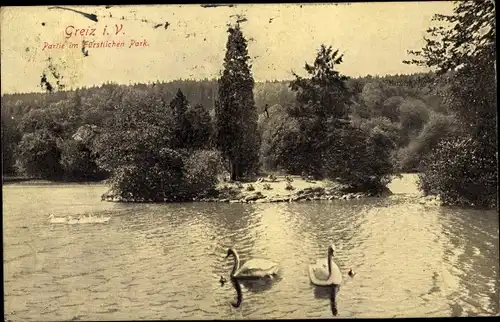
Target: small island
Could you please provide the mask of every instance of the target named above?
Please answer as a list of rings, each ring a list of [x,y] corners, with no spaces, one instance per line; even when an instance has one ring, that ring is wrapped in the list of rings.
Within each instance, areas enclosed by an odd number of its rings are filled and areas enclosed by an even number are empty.
[[[194,197],[191,201],[200,202],[252,203],[302,202],[306,201],[333,200],[345,200],[387,196],[393,193],[388,189],[378,192],[368,192],[356,191],[356,189],[347,185],[334,182],[327,180],[315,180],[298,176],[292,176],[284,175],[280,176],[270,175],[250,182],[228,182],[222,181],[218,183],[211,196],[201,197],[200,198]],[[108,192],[102,196],[102,200],[114,202],[151,202],[154,200],[146,200],[142,199],[138,200],[124,198]]]

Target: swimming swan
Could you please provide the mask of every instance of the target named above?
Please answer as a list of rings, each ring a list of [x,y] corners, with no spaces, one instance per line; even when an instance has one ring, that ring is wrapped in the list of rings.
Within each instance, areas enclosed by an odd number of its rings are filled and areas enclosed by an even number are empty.
[[[72,224],[77,224],[79,223],[79,219],[73,219],[72,216],[68,216],[67,223],[67,224],[74,225]]]
[[[68,218],[60,217],[56,218],[52,213],[49,217],[50,223],[66,223],[68,220]]]
[[[78,219],[78,223],[83,224],[93,223],[92,222],[92,217],[90,216],[81,215]]]
[[[226,259],[233,254],[234,260],[234,264],[230,275],[232,283],[237,293],[237,302],[230,304],[237,309],[241,305],[242,299],[242,293],[239,280],[255,280],[265,278],[273,279],[279,272],[279,266],[274,262],[264,259],[252,259],[248,261],[240,267],[240,259],[238,254],[233,248],[228,249]],[[221,276],[221,286],[225,281]]]
[[[111,217],[105,217],[101,215],[101,217],[99,218],[95,217],[97,218],[94,219],[96,223],[105,223],[109,222],[109,221]]]
[[[318,259],[315,264],[309,265],[309,275],[311,283],[317,286],[339,286],[342,282],[342,276],[339,268],[332,258],[336,246],[332,245],[328,248],[328,254],[327,258]]]
[[[328,254],[327,258],[318,259],[315,264],[309,265],[309,275],[311,283],[316,286],[325,287],[330,287],[330,300],[332,313],[335,317],[338,313],[336,302],[336,295],[339,290],[340,286],[342,282],[342,276],[339,268],[332,258],[335,250],[335,246],[331,245],[328,249]]]
[[[231,278],[240,279],[253,279],[268,278],[272,278],[278,274],[279,270],[278,264],[266,259],[253,259],[249,260],[243,264],[240,268],[240,259],[238,253],[234,249],[230,248],[228,251],[226,258],[233,255],[234,259],[234,263],[233,268],[231,274]]]
[[[93,217],[92,214],[88,214],[90,215],[88,216],[83,215],[79,217],[79,223],[84,224],[104,223],[110,222],[109,221],[111,217],[103,217],[101,214],[101,217],[96,217],[98,216]]]

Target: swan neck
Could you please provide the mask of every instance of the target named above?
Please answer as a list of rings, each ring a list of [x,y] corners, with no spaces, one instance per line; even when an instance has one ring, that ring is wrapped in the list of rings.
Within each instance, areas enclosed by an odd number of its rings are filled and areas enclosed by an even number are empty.
[[[234,276],[240,265],[240,260],[239,256],[237,252],[233,250],[232,253],[234,257],[234,263],[233,268],[231,274],[232,278]]]
[[[232,303],[233,307],[237,308],[241,305],[242,299],[242,292],[241,287],[237,279],[233,278],[232,277],[232,282],[237,294],[237,299],[236,303]]]
[[[328,255],[328,272],[331,276],[332,267],[332,263],[331,265],[332,259],[332,254],[333,256],[332,252],[329,252]]]

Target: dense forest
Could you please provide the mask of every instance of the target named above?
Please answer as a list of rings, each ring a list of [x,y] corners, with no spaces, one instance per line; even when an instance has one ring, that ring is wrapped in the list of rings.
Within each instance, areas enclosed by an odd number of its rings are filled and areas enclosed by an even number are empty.
[[[86,129],[100,129],[116,117],[117,106],[129,101],[133,95],[143,95],[160,99],[167,107],[179,92],[188,100],[190,118],[205,118],[201,120],[191,120],[210,127],[215,115],[215,99],[218,89],[217,80],[191,81],[180,80],[164,83],[129,85],[106,84],[96,87],[49,93],[6,94],[1,97],[2,114],[3,175],[27,175],[37,177],[46,177],[44,173],[19,168],[23,162],[19,159],[16,166],[15,152],[23,137],[27,140],[26,134],[46,134],[59,140],[59,145],[66,145],[75,140],[79,140],[79,134]],[[354,78],[348,79],[346,85],[352,94],[350,118],[364,127],[377,127],[391,132],[395,145],[394,164],[405,172],[417,171],[423,152],[432,146],[432,140],[437,140],[437,136],[444,132],[442,127],[453,129],[453,118],[442,103],[440,93],[442,89],[434,84],[438,82],[433,72],[420,74]],[[264,143],[275,128],[273,124],[285,120],[285,107],[294,105],[296,94],[290,88],[290,81],[256,82],[253,92],[259,117],[260,130]],[[91,173],[87,173],[84,162],[79,165],[85,169],[74,169],[75,173],[56,166],[48,168],[58,169],[53,178],[69,178],[87,180],[92,178]],[[261,158],[266,170],[277,170],[267,151],[268,147],[263,146]],[[60,146],[53,151],[58,151],[54,157],[56,163],[69,156],[65,155]],[[145,103],[140,102],[137,109]],[[193,112],[197,108],[201,113]],[[48,169],[44,164],[41,169]]]
[[[419,172],[421,189],[426,193],[439,195],[450,205],[496,206],[497,169],[495,56],[494,51],[495,27],[490,15],[492,8],[486,3],[458,4],[454,16],[435,16],[442,21],[458,22],[470,43],[478,42],[474,51],[464,51],[463,57],[433,49],[431,42],[421,51],[411,52],[420,58],[407,62],[435,68],[437,72],[353,78],[342,75],[336,70],[343,58],[339,51],[323,45],[315,52],[311,50],[312,63],[304,66],[309,77],[294,76],[290,81],[254,82],[248,62],[247,41],[238,25],[229,28],[223,74],[220,79],[194,81],[188,80],[127,85],[109,84],[70,91],[6,94],[1,99],[2,145],[2,170],[4,176],[23,176],[53,180],[90,181],[108,179],[114,193],[136,200],[185,200],[201,194],[212,193],[219,176],[224,173],[234,180],[274,171],[339,180],[361,189],[382,189],[394,175],[403,172]],[[491,32],[478,36],[476,31],[465,28],[477,10],[483,10],[481,24],[493,26]],[[427,31],[433,36],[438,32],[448,32],[446,47],[451,52],[461,39],[455,39],[456,28]],[[464,19],[458,12],[468,12]]]

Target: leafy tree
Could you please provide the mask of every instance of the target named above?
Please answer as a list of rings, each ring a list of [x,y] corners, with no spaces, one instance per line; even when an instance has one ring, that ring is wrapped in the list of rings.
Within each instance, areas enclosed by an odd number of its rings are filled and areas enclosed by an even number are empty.
[[[218,179],[218,175],[224,171],[221,154],[217,151],[209,150],[196,150],[186,160],[184,166],[185,174],[189,188],[190,197],[202,197],[212,193],[214,193]]]
[[[405,136],[411,139],[418,135],[422,128],[429,118],[429,114],[428,109],[424,102],[420,100],[414,99],[410,99],[412,100],[407,100],[399,106],[400,117],[400,126]]]
[[[336,128],[328,133],[325,139],[325,146],[322,150],[323,168],[325,176],[343,183],[350,185],[353,189],[358,190],[366,191],[374,194],[382,192],[390,181],[390,177],[394,172],[392,163],[390,159],[393,148],[393,142],[382,132],[377,130],[367,133],[367,131],[350,125],[343,128]]]
[[[451,85],[447,92],[447,104],[457,115],[460,121],[478,136],[484,135],[491,140],[495,125],[496,107],[496,80],[495,76],[496,64],[496,41],[495,6],[493,1],[466,1],[458,2],[452,15],[435,15],[433,20],[445,25],[428,29],[429,38],[425,38],[426,46],[420,51],[408,51],[418,58],[405,62],[437,68],[438,73],[454,73],[450,79]]]
[[[33,109],[23,116],[19,124],[19,130],[23,133],[31,133],[35,132],[39,130],[45,130],[50,131],[53,135],[58,136],[64,135],[65,128],[64,127],[65,118],[62,110],[58,108],[50,108],[48,109]]]
[[[421,190],[426,194],[439,195],[444,203],[450,205],[483,207],[487,208],[497,206],[497,165],[496,160],[490,157],[485,157],[480,143],[467,136],[456,136],[441,141],[431,154],[428,154],[423,161],[424,172],[419,175],[419,185]]]
[[[168,201],[184,201],[201,194],[212,192],[217,176],[215,153],[194,150],[189,144],[193,140],[202,147],[201,143],[207,142],[208,136],[199,140],[194,136],[207,132],[210,127],[206,112],[201,114],[202,106],[194,108],[187,107],[187,100],[180,90],[172,104],[166,104],[160,92],[153,93],[144,90],[132,89],[123,94],[120,105],[116,108],[113,119],[109,119],[95,140],[91,150],[96,152],[98,156],[97,162],[100,167],[112,173],[109,182],[112,195],[131,201],[159,202]],[[78,137],[89,137],[81,128]],[[178,135],[183,135],[183,141],[179,141]],[[184,127],[181,132],[179,123]]]
[[[170,108],[164,102],[159,95],[149,95],[145,92],[136,89],[127,91],[123,96],[121,102],[115,111],[114,118],[108,120],[104,127],[102,132],[95,141],[92,148],[99,155],[98,164],[104,169],[111,172],[122,166],[134,164],[147,167],[149,163],[140,164],[148,159],[154,160],[162,148],[171,146],[175,144],[174,135],[174,119]]]
[[[253,93],[254,81],[251,74],[247,46],[247,41],[244,37],[239,25],[228,29],[229,36],[226,46],[226,54],[224,60],[224,70],[219,81],[218,96],[215,108],[215,142],[217,147],[222,153],[225,159],[229,161],[230,171],[232,180],[254,173],[258,167],[258,153],[260,144],[257,129],[257,112],[254,101]]]
[[[201,104],[198,104],[193,107],[188,107],[185,116],[189,127],[186,134],[186,145],[192,149],[200,149],[205,148],[209,146],[213,128],[212,121],[211,117],[209,113]]]
[[[72,138],[64,141],[60,144],[61,152],[61,164],[64,170],[67,179],[82,181],[87,181],[102,180],[106,178],[108,173],[102,169],[97,164],[97,154],[92,149],[95,140],[99,132],[96,126],[83,125],[73,134]]]
[[[143,158],[142,162],[138,162],[121,165],[114,170],[112,176],[109,180],[111,194],[117,197],[132,201],[151,201],[155,202],[172,201],[182,201],[186,199],[185,195],[186,191],[185,183],[186,181],[183,169],[183,156],[178,152],[168,148],[161,148],[148,158]]]
[[[401,105],[405,102],[405,99],[401,96],[391,96],[383,102],[381,115],[388,118],[389,119],[393,122],[397,122],[400,118],[400,109]]]
[[[261,133],[262,141],[260,153],[261,159],[261,163],[266,170],[283,170],[289,173],[295,173],[300,174],[302,170],[302,165],[306,163],[301,157],[307,157],[306,153],[300,153],[301,142],[305,141],[301,134],[297,120],[288,115],[287,110],[283,107],[279,105],[274,105],[268,109],[269,117],[262,113],[259,118],[259,130]]]
[[[347,77],[342,75],[335,70],[336,66],[342,63],[343,55],[339,55],[339,50],[333,51],[332,46],[328,47],[321,45],[313,65],[305,64],[305,69],[311,78],[304,78],[294,73],[295,79],[290,84],[290,88],[296,93],[297,103],[294,107],[290,109],[290,115],[297,117],[317,118],[323,121],[328,117],[332,117],[336,119],[343,119],[347,118],[350,99],[351,95],[346,85]]]
[[[406,146],[397,152],[396,159],[397,166],[404,172],[413,172],[421,170],[420,165],[421,161],[430,153],[431,153],[441,140],[451,136],[458,135],[460,130],[454,117],[435,113],[431,113],[430,121],[426,123],[419,135]]]
[[[15,149],[21,138],[21,133],[17,129],[15,119],[5,116],[2,112],[1,125],[1,130],[2,152],[2,174],[5,175],[14,174],[15,172],[14,163],[15,165]]]
[[[298,131],[290,131],[294,143],[285,145],[287,152],[297,160],[301,161],[300,170],[309,174],[335,179],[351,185],[354,189],[367,190],[375,193],[383,190],[393,169],[390,159],[391,152],[394,148],[394,142],[384,131],[375,127],[364,129],[352,123],[348,118],[350,110],[352,93],[347,86],[347,78],[335,70],[336,66],[342,62],[342,55],[338,55],[338,50],[334,51],[329,47],[322,45],[317,55],[313,66],[306,63],[305,68],[311,78],[303,78],[295,75],[296,79],[291,82],[291,87],[297,94],[297,104],[289,109],[289,113],[298,123]],[[378,110],[382,102],[382,91],[380,91],[380,102],[376,102]],[[295,163],[295,171],[299,169]]]
[[[375,82],[371,82],[366,84],[363,88],[361,93],[361,97],[364,104],[373,112],[378,112],[378,114],[381,114],[380,111],[386,95],[385,96],[383,85],[381,81],[377,81]]]
[[[58,145],[58,141],[48,130],[39,130],[35,132],[24,134],[18,146],[16,153],[16,166],[19,173],[30,177],[34,177],[46,179],[59,179],[63,176],[63,171],[60,164],[61,152]]]
[[[381,133],[385,136],[393,143],[390,144],[396,147],[401,145],[402,134],[401,128],[398,123],[392,122],[389,118],[381,116],[383,117],[375,117],[361,121],[358,126],[354,121],[353,124],[363,130],[367,133],[373,134],[377,133]]]
[[[300,125],[296,120],[292,118],[282,125],[282,129],[278,128],[276,129],[283,131],[276,137],[276,164],[279,169],[283,170],[287,173],[301,175],[305,173],[307,174],[319,176],[323,175],[323,160],[321,156],[321,151],[315,150],[315,146],[310,144],[311,142],[305,131],[301,130]],[[316,156],[315,158],[311,160],[311,156]]]
[[[295,79],[290,83],[290,87],[296,94],[296,104],[287,108],[289,115],[297,120],[300,134],[292,145],[287,145],[287,152],[296,154],[297,161],[304,162],[299,166],[296,161],[293,172],[299,171],[318,176],[322,174],[321,156],[322,152],[321,147],[325,144],[323,140],[328,132],[339,126],[339,122],[344,121],[348,116],[350,100],[350,93],[346,84],[347,77],[342,75],[334,68],[342,62],[343,55],[339,55],[339,50],[333,51],[332,47],[321,46],[312,65],[306,63],[304,68],[310,77],[304,78],[294,73]]]
[[[121,103],[116,109],[114,118],[109,120],[102,132],[95,141],[93,149],[99,156],[98,165],[112,174],[109,180],[112,192],[117,196],[135,201],[158,201],[182,199],[184,191],[183,157],[181,153],[170,148],[177,143],[174,136],[175,126],[174,113],[159,95],[150,95],[146,92],[136,89],[124,93]]]
[[[106,177],[106,173],[99,168],[96,163],[95,156],[89,148],[81,142],[76,140],[67,140],[61,143],[61,159],[60,161],[65,174],[66,178],[73,180],[84,181],[102,180]]]
[[[421,177],[423,191],[438,192],[445,201],[462,205],[485,205],[484,199],[496,200],[498,152],[496,134],[496,115],[497,111],[496,92],[496,39],[495,6],[494,1],[468,1],[458,2],[452,15],[435,15],[434,20],[440,22],[441,26],[429,29],[425,47],[420,51],[409,51],[417,57],[405,62],[437,68],[437,73],[450,75],[451,85],[446,92],[445,100],[449,110],[455,114],[466,134],[455,138],[444,140],[427,161],[425,171]],[[478,195],[469,190],[473,188],[483,193]],[[465,185],[466,181],[475,183]],[[464,170],[463,166],[471,169]]]
[[[493,65],[496,51],[495,42],[496,33],[495,14],[495,5],[494,1],[469,1],[457,2],[452,15],[435,14],[432,20],[438,22],[440,26],[432,27],[427,30],[428,36],[424,38],[426,43],[423,49],[418,51],[410,50],[409,53],[415,56],[413,59],[404,61],[405,63],[437,68],[437,73],[445,73],[460,67],[470,65],[472,61],[479,60],[486,64]]]

